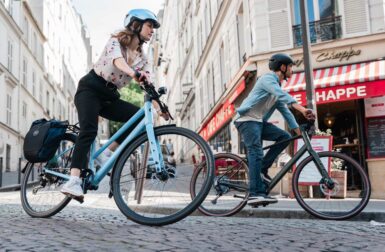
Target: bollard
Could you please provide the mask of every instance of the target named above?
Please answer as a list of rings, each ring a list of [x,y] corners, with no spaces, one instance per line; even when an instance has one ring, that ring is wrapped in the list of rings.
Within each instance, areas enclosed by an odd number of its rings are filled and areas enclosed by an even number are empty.
[[[20,158],[19,158],[18,173],[18,184],[22,183],[21,182],[21,163],[22,159]]]
[[[0,157],[0,189],[2,186],[2,182],[3,168],[3,157]]]

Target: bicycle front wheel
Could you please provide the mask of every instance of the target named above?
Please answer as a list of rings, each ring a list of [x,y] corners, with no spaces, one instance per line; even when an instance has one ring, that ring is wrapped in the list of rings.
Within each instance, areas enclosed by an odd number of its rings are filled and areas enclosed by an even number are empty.
[[[214,155],[215,163],[215,173],[214,182],[209,193],[198,209],[204,214],[210,216],[215,216],[220,217],[231,216],[237,213],[244,208],[247,202],[249,182],[248,175],[248,167],[246,161],[240,157],[230,153],[222,153]],[[196,186],[196,182],[201,181],[206,176],[204,166],[198,168],[193,177],[191,185],[191,192],[194,198],[195,196]]]
[[[44,173],[44,168],[60,173],[69,175],[70,171],[72,154],[76,140],[76,135],[72,134],[66,133],[61,140],[57,151],[54,157],[49,161],[45,163],[29,163],[24,173],[24,176],[21,185],[21,200],[23,208],[29,216],[35,217],[46,218],[54,215],[60,211],[70,202],[71,198],[68,197],[60,192],[62,186],[66,181],[56,176]]]
[[[324,180],[316,167],[314,158],[310,156],[304,159],[298,166],[293,175],[292,185],[294,194],[299,204],[309,213],[318,218],[330,220],[343,220],[351,218],[360,213],[365,207],[369,200],[371,191],[370,182],[366,173],[362,167],[353,159],[343,154],[336,152],[331,152],[327,151],[318,153],[319,157],[325,168],[329,169],[329,177],[333,180],[331,184]]]
[[[191,213],[199,206],[206,196],[212,184],[214,168],[214,161],[212,153],[207,143],[197,134],[190,130],[173,126],[167,126],[154,129],[156,140],[161,148],[163,157],[164,167],[162,168],[165,173],[160,175],[156,173],[154,162],[151,157],[151,152],[147,134],[144,134],[132,142],[123,153],[117,162],[116,166],[113,173],[113,194],[117,205],[123,214],[135,222],[146,225],[159,226],[173,223],[182,219]],[[207,176],[198,181],[196,197],[191,197],[189,189],[194,170],[204,165]],[[171,141],[172,145],[168,144]]]

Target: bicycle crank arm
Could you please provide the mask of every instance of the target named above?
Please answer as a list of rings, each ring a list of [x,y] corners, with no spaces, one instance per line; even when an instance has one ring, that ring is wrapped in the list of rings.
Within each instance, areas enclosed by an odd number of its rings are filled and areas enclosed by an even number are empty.
[[[215,199],[214,199],[210,202],[215,205],[217,204],[217,202],[218,198],[222,196],[222,194],[218,194]]]
[[[241,195],[234,194],[233,197],[236,198],[240,198],[244,200],[248,200],[247,199],[245,196]]]

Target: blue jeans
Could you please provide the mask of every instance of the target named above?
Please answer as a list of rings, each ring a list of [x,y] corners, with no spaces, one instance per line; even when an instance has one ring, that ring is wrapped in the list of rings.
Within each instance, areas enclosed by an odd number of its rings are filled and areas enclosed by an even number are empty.
[[[262,140],[266,140],[278,142],[288,139],[292,136],[289,133],[281,129],[270,123],[264,122],[247,121],[243,122],[234,122],[243,139],[247,149],[247,155],[249,170],[249,190],[250,196],[262,195],[266,195],[266,187],[260,175],[262,173],[267,174],[268,169],[270,168],[276,158],[289,144],[288,142],[270,148],[265,157],[263,157],[263,151]]]

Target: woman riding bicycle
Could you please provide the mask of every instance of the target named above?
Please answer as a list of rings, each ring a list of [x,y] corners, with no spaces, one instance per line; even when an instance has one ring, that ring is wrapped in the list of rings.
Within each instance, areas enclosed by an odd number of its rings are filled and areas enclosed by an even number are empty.
[[[142,49],[142,45],[151,39],[154,29],[161,27],[155,14],[148,10],[144,9],[135,9],[128,12],[125,18],[124,23],[125,29],[113,34],[107,43],[103,52],[91,71],[80,80],[75,97],[75,103],[78,113],[80,128],[80,132],[76,142],[71,165],[71,176],[69,180],[63,187],[61,191],[62,193],[79,198],[83,198],[83,191],[81,185],[82,181],[80,178],[81,170],[87,169],[87,154],[89,153],[90,147],[97,135],[98,123],[98,117],[101,116],[109,120],[123,122],[127,121],[140,109],[132,104],[119,99],[120,95],[117,90],[129,84],[132,79],[139,83],[146,81],[150,82],[150,70],[149,63]],[[101,164],[105,162],[112,153],[124,140],[131,131],[137,125],[133,125],[130,129],[107,148],[97,159]],[[153,102],[154,107],[159,115],[168,121],[168,115],[161,112],[157,103]]]
[[[290,134],[272,124],[267,122],[276,108],[281,113],[288,124],[289,128],[299,135],[301,134],[299,127],[293,115],[288,107],[296,109],[300,112],[309,120],[314,120],[315,116],[312,110],[306,108],[298,104],[294,98],[281,89],[281,82],[292,76],[293,59],[288,54],[279,53],[273,55],[269,61],[269,68],[272,72],[267,73],[259,78],[254,87],[248,96],[237,110],[238,114],[234,123],[244,140],[247,150],[247,155],[249,170],[249,193],[248,204],[272,203],[276,203],[278,200],[267,195],[264,180],[269,182],[268,170],[276,158],[287,146],[289,142],[277,145],[271,148],[264,157],[262,147],[262,140],[266,140],[279,142],[290,138]]]

